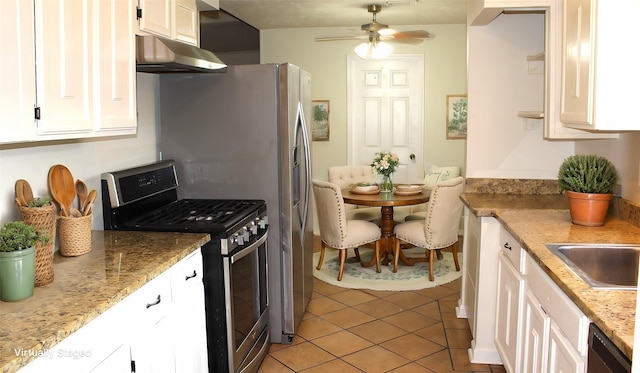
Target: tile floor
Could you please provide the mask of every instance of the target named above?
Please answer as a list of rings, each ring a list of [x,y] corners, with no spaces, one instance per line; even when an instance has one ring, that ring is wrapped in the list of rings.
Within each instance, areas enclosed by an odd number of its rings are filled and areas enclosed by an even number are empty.
[[[438,373],[461,372],[506,372],[501,365],[470,364],[467,351],[470,346],[471,335],[467,319],[456,319],[455,308],[460,295],[460,280],[433,288],[416,291],[379,291],[344,289],[314,279],[314,292],[305,316],[291,345],[273,344],[260,369],[263,373],[296,372],[367,372],[433,372]]]

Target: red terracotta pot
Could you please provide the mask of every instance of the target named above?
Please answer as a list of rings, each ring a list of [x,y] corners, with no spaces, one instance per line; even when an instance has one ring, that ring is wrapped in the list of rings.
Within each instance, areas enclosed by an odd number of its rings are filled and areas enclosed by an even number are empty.
[[[574,224],[586,226],[602,226],[604,224],[612,194],[599,194],[581,193],[569,191],[564,192],[568,199],[570,213],[572,221]]]

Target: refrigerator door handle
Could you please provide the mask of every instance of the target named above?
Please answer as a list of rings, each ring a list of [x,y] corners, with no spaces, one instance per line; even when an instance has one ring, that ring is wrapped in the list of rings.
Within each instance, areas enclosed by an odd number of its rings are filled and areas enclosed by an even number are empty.
[[[303,199],[304,203],[301,216],[302,227],[301,228],[301,239],[304,240],[304,235],[306,231],[307,219],[310,206],[310,196],[311,190],[310,186],[311,170],[311,160],[309,136],[308,135],[302,102],[298,101],[298,112],[297,114],[298,118],[297,122],[300,124],[303,141],[303,153],[305,166],[304,185],[304,197]]]

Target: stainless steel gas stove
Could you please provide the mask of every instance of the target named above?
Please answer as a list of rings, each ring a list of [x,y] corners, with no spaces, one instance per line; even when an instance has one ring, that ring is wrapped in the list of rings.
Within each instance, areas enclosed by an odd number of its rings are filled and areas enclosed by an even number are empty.
[[[269,335],[267,253],[268,222],[266,205],[263,200],[177,199],[179,185],[173,161],[168,160],[135,168],[102,174],[102,198],[105,230],[129,230],[209,233],[212,240],[202,247],[209,367],[210,372],[255,372],[266,355],[270,342]]]

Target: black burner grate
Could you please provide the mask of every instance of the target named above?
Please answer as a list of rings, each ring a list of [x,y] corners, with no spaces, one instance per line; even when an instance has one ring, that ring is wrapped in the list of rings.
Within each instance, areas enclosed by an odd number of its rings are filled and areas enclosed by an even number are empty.
[[[138,228],[144,228],[164,231],[171,230],[180,230],[206,232],[217,232],[229,230],[263,205],[265,201],[257,200],[215,200],[193,199],[183,199],[171,203],[141,216],[126,224]]]

